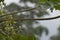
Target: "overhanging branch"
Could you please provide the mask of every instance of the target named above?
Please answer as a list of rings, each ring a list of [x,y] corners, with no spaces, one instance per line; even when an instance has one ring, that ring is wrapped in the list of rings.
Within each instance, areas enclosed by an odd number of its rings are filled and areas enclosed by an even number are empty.
[[[21,10],[13,12],[8,13],[10,12],[6,12],[9,14],[1,15],[0,16],[1,17],[9,15],[13,15],[16,14],[20,12],[32,11],[33,10],[38,8],[31,8],[29,9]]]
[[[9,19],[12,20],[16,20],[14,21],[21,20],[51,20],[55,19],[60,18],[60,16],[55,16],[57,17],[45,18],[41,18],[33,19],[35,18],[30,18],[26,19],[28,18],[24,19],[23,18],[21,19],[22,18],[14,19]],[[32,8],[30,9],[22,10],[14,12],[9,13],[5,15],[1,15],[0,17],[4,17],[4,16],[16,14],[20,12],[23,12],[30,11],[38,8]],[[5,20],[6,22],[6,19],[1,19],[3,20],[0,20],[1,21]]]
[[[19,19],[13,19],[16,20],[42,20],[40,21],[47,20],[51,20],[55,19],[60,18],[60,16],[55,16],[57,17],[45,18],[34,18],[36,19],[32,18],[30,18],[26,19],[28,18],[25,19],[21,18],[23,19],[17,18]]]
[[[32,18],[25,18],[27,19],[21,18],[19,18],[15,19],[17,18],[9,19],[10,20],[18,21],[23,20],[23,21],[30,20],[38,20],[42,21],[47,20],[51,20],[55,19],[60,18],[60,16],[55,16],[57,17],[45,18],[34,18],[36,19]],[[0,22],[5,21],[9,21],[6,19],[1,19]]]

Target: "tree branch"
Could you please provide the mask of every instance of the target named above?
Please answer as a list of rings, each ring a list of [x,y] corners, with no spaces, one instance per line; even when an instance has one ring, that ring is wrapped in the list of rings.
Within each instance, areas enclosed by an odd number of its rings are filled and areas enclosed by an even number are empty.
[[[1,17],[9,15],[13,15],[16,14],[20,12],[32,11],[33,10],[38,8],[29,8],[31,9],[26,9],[13,12],[6,12],[9,14],[1,15],[0,16]]]
[[[60,18],[60,16],[55,16],[57,17],[45,18],[40,18],[34,19],[35,18],[30,18],[26,19],[28,18],[24,19],[22,18],[14,19],[10,19],[12,20],[16,20],[14,21],[21,20],[51,20],[55,19]],[[9,13],[5,15],[1,15],[0,17],[4,17],[4,16],[16,14],[20,12],[23,12],[30,11],[38,8],[30,8],[32,9],[27,9],[14,12]],[[5,21],[7,20],[5,19],[1,19],[0,21],[6,20]]]
[[[45,18],[34,18],[36,19],[32,18],[25,18],[27,19],[22,18],[18,18],[17,19],[15,18],[9,20],[12,20],[17,21],[24,20],[22,21],[33,20],[38,20],[42,21],[47,20],[51,20],[55,19],[60,18],[60,16],[55,16],[57,17]],[[1,19],[0,22],[5,21],[9,21],[6,19]]]
[[[51,20],[55,19],[60,18],[60,16],[55,16],[57,17],[45,18],[34,18],[36,19],[32,18],[27,18],[25,19],[21,18],[23,19],[17,18],[19,19],[13,19],[16,20],[41,20],[39,21],[47,20]]]

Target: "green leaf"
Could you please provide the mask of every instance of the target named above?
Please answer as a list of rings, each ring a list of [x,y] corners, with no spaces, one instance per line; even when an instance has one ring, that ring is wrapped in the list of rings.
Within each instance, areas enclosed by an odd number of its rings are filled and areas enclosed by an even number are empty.
[[[4,0],[0,0],[0,2],[4,2]]]
[[[49,0],[40,0],[38,2],[40,3],[44,3],[48,1]]]
[[[28,40],[28,36],[26,35],[21,35],[20,39],[21,38],[20,40]]]
[[[11,38],[13,38],[13,40],[20,40],[21,35],[17,34]]]
[[[30,35],[29,37],[28,35],[28,40],[36,40],[35,36],[34,35]]]
[[[56,10],[60,10],[60,5],[58,5],[56,6],[55,7]]]
[[[12,38],[8,36],[4,39],[7,40],[12,40]]]
[[[49,0],[54,3],[54,2],[58,3],[56,2],[60,2],[60,0]]]

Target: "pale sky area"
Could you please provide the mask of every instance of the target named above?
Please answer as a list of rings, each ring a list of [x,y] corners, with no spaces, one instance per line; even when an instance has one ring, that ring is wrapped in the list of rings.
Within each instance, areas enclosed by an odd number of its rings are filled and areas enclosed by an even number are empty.
[[[41,38],[41,40],[49,40],[49,37],[53,35],[57,34],[57,29],[60,24],[60,18],[58,19],[45,21],[40,21],[41,23],[39,24],[41,24],[49,29],[49,35],[47,36],[43,35]],[[60,15],[60,11],[56,10],[52,11],[54,12],[52,14],[48,9],[48,11],[50,14],[50,16],[44,16],[47,17],[51,17]],[[5,0],[5,3],[10,4],[12,2],[18,3],[19,0]],[[31,6],[32,6],[32,5],[31,4]]]

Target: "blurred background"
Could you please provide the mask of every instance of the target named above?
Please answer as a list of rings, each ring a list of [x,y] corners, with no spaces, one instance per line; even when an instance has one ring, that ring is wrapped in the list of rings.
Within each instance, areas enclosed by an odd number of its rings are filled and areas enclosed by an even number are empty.
[[[18,20],[18,21],[16,21],[16,23],[13,25],[15,29],[14,30],[16,29],[16,30],[19,30],[19,31],[16,31],[16,33],[18,33],[18,34],[21,33],[22,35],[27,35],[30,36],[30,34],[31,34],[36,37],[36,39],[33,39],[33,40],[60,40],[60,36],[59,35],[60,35],[60,18],[54,19],[54,20]],[[13,18],[15,18],[15,19],[18,18],[19,19],[19,18],[50,18],[51,17],[59,16],[60,15],[60,11],[59,10],[56,10],[54,9],[53,12],[50,11],[49,6],[47,6],[47,4],[43,4],[38,8],[34,10],[31,10],[31,11],[26,11],[26,12],[24,11],[24,12],[18,12],[18,13],[13,15]],[[37,7],[39,4],[38,5],[36,4],[37,0],[29,1],[29,0],[5,0],[6,6],[3,7],[3,10],[7,10],[10,13],[10,12],[15,12],[15,11],[24,10],[24,9],[30,9],[30,8],[34,8]],[[5,22],[5,24],[9,24]],[[32,39],[29,39],[29,40],[32,40]],[[17,26],[19,27],[17,28]],[[19,40],[19,39],[16,39]],[[19,29],[19,28],[21,28]],[[33,38],[33,37],[31,36]],[[7,17],[8,17],[8,16]],[[8,18],[9,19],[9,18]],[[24,39],[25,40],[25,39]]]

